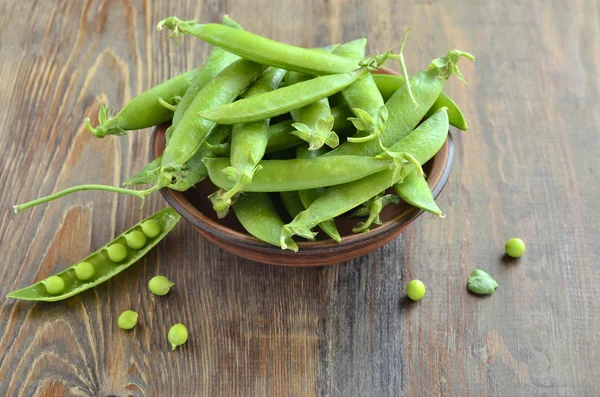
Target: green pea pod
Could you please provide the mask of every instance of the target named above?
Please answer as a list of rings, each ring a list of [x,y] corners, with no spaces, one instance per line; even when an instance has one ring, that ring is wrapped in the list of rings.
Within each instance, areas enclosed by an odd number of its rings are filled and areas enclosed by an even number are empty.
[[[162,98],[163,102],[171,103],[176,98],[180,98],[186,91],[196,76],[201,72],[203,68],[197,68],[177,76],[158,85],[144,92],[133,99],[113,117],[109,117],[109,108],[104,105],[101,105],[98,116],[99,125],[96,128],[92,127],[89,117],[85,119],[86,128],[97,137],[101,138],[107,135],[124,135],[126,131],[142,129],[164,123],[168,121],[173,117],[173,110],[163,106],[158,100]]]
[[[233,101],[249,85],[265,70],[264,66],[246,60],[240,59],[226,68],[201,89],[173,132],[170,141],[163,154],[161,177],[166,181],[170,181],[173,175],[181,171],[184,165],[200,148],[214,127],[216,123],[197,116],[200,111]]]
[[[204,118],[220,124],[232,124],[252,122],[281,115],[316,102],[340,91],[360,78],[365,76],[371,70],[377,68],[385,61],[387,54],[362,61],[364,66],[347,73],[318,77],[287,86],[258,96],[241,100],[200,112],[199,115]]]
[[[279,236],[284,225],[269,195],[265,193],[247,193],[240,196],[233,205],[234,212],[237,218],[248,233],[259,239],[275,246],[279,246]],[[297,252],[298,248],[295,243],[290,242],[289,249]]]
[[[427,118],[442,107],[447,107],[448,109],[449,123],[455,127],[464,131],[468,130],[468,126],[465,118],[462,112],[456,103],[452,99],[442,92],[424,117]],[[403,85],[405,80],[403,76],[384,74],[373,74],[373,78],[384,100],[386,101]]]
[[[286,191],[284,192],[280,192],[280,196],[284,206],[289,215],[294,219],[301,211],[306,210],[299,196],[298,192],[294,191]]]
[[[363,137],[371,136],[376,137],[383,128],[385,120],[380,123],[375,123],[371,120],[379,120],[379,115],[385,107],[384,101],[373,79],[372,74],[368,74],[364,78],[360,79],[342,90],[342,95],[345,101],[354,114],[354,123],[358,130],[357,137]],[[364,57],[364,47],[344,47],[340,46],[333,50],[334,54],[340,55],[353,58]],[[366,124],[367,119],[372,121]]]
[[[215,127],[213,132],[202,147],[186,164],[181,173],[181,177],[174,183],[167,185],[168,188],[179,191],[184,191],[193,186],[202,180],[207,176],[207,170],[202,160],[205,157],[222,157],[222,155],[228,156],[228,153],[217,153],[216,149],[225,144],[231,134],[231,127],[219,125]],[[162,155],[153,160],[140,172],[127,180],[123,183],[125,186],[147,184],[156,185],[160,175],[162,159]]]
[[[222,218],[227,215],[229,207],[237,194],[243,191],[244,187],[252,181],[254,173],[260,170],[258,163],[264,156],[269,137],[268,131],[269,127],[269,119],[238,125],[233,126],[231,149],[231,167],[222,170],[235,184],[231,190],[220,190],[209,196],[219,217]],[[242,98],[250,98],[276,89],[285,75],[286,71],[282,69],[270,68],[242,95]]]
[[[458,78],[462,80],[462,76],[457,66],[457,61],[463,56],[469,59],[473,59],[472,55],[459,50],[451,50],[446,56],[433,60],[427,69],[410,78],[410,83],[414,97],[419,106],[413,106],[413,101],[407,90],[400,89],[385,103],[389,114],[383,130],[379,139],[358,143],[346,142],[323,156],[344,155],[356,155],[373,156],[381,152],[381,143],[386,147],[390,147],[402,139],[417,126],[439,96],[446,81],[452,74],[456,74]]]
[[[120,273],[134,264],[165,237],[174,227],[180,219],[180,215],[172,208],[166,208],[152,215],[128,230],[103,247],[69,268],[52,276],[54,281],[56,276],[62,280],[62,287],[53,294],[49,294],[44,280],[22,289],[11,292],[6,296],[10,298],[35,301],[59,301],[83,292],[104,282]],[[110,260],[108,254],[108,248],[118,243],[124,247],[126,255],[123,260],[117,263]],[[138,233],[144,233],[145,238],[141,240],[146,242],[140,249],[129,248],[126,236],[133,232]],[[80,271],[78,276],[78,265],[87,262],[85,278]],[[152,225],[153,229],[152,238],[147,235],[148,231],[144,232],[144,225]]]
[[[305,210],[308,206],[324,191],[320,189],[310,189],[306,190],[302,190],[297,193]],[[319,228],[325,232],[329,236],[337,242],[341,242],[341,237],[333,219],[332,219],[319,223]],[[305,158],[309,159],[318,157],[327,151],[322,148],[321,150],[311,150],[304,145],[297,148],[297,158]]]
[[[439,216],[443,216],[441,211],[435,202],[428,184],[424,176],[419,175],[417,172],[412,172],[405,177],[402,183],[395,184],[394,189],[400,198],[401,198],[406,202],[414,206]]]
[[[394,162],[390,160],[364,156],[344,156],[326,157],[322,156],[314,159],[268,160],[262,160],[259,164],[262,168],[260,172],[256,173],[252,181],[245,188],[245,192],[276,192],[311,189],[341,184],[356,180],[394,166]],[[230,160],[226,158],[205,158],[204,161],[207,167],[210,179],[218,188],[231,189],[234,184],[222,170],[230,166]]]
[[[238,56],[226,51],[219,47],[214,47],[211,51],[202,69],[194,79],[179,102],[173,114],[172,124],[175,128],[186,111],[191,104],[198,93],[206,84],[226,67],[240,58]],[[223,16],[223,24],[237,30],[242,30],[241,26],[227,15]]]
[[[193,21],[183,21],[175,17],[170,17],[158,23],[157,27],[160,31],[164,26],[174,32],[168,37],[181,37],[187,35],[193,35],[207,42],[224,49],[245,59],[268,66],[314,75],[335,74],[349,72],[357,68],[359,59],[351,59],[312,49],[307,49],[274,41],[245,31],[236,30],[219,24],[197,24]]]
[[[328,98],[324,98],[300,108],[290,110],[294,123],[291,125],[296,129],[290,133],[309,143],[309,150],[315,150],[319,149],[325,144],[330,147],[333,148],[339,145],[339,138],[333,130],[334,118],[331,113]],[[289,82],[292,86],[309,80],[313,77],[296,72],[289,72]]]
[[[292,126],[294,120],[288,120],[276,124],[269,127],[269,138],[266,150],[267,153],[270,153],[295,147],[305,142],[298,137],[290,133],[295,130]],[[349,135],[355,132],[351,122],[347,119],[353,115],[346,106],[344,106],[331,108],[331,114],[334,118],[333,130],[335,130],[340,137]]]
[[[415,170],[415,165],[407,164],[399,174],[396,170],[387,170],[381,171],[359,180],[330,187],[310,205],[308,209],[302,212],[290,223],[284,226],[281,238],[281,246],[285,248],[289,238],[294,235],[299,235],[306,238],[313,238],[313,233],[309,230],[324,220],[332,219],[360,205],[391,186],[401,181],[404,176]],[[442,108],[389,150],[396,152],[403,151],[412,155],[422,165],[433,157],[443,145],[447,137],[448,131],[448,118],[446,109]],[[326,159],[325,155],[315,160]]]

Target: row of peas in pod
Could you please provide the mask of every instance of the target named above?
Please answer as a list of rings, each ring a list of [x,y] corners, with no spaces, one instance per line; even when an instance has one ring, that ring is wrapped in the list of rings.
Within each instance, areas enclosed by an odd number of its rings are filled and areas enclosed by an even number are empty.
[[[445,82],[453,75],[464,81],[457,65],[460,58],[474,59],[470,53],[455,49],[431,61],[425,69],[412,76],[408,75],[402,52],[408,33],[404,37],[398,54],[388,51],[373,57],[365,57],[366,38],[318,48],[303,48],[271,40],[246,31],[227,15],[221,24],[200,24],[171,17],[159,22],[158,29],[171,31],[170,38],[182,39],[187,35],[195,36],[214,46],[204,65],[168,80],[139,95],[111,118],[107,106],[101,106],[96,127],[86,118],[85,125],[89,131],[99,138],[171,122],[166,134],[167,143],[163,153],[123,183],[127,186],[150,185],[144,190],[103,185],[80,185],[14,207],[15,213],[81,190],[105,190],[143,198],[164,187],[184,192],[208,177],[217,188],[210,198],[219,217],[227,215],[230,209],[249,233],[261,240],[285,249],[298,250],[295,238],[314,239],[318,229],[339,243],[341,239],[334,218],[350,213],[361,218],[354,229],[356,233],[366,232],[380,223],[379,214],[384,207],[403,201],[437,215],[442,215],[430,192],[421,166],[437,153],[447,138],[449,124],[466,131],[467,124],[458,106],[442,92]],[[99,251],[59,275],[65,285],[57,284],[52,293],[42,287],[47,280],[10,295],[26,299],[56,300],[69,296],[105,280],[134,262],[170,230],[179,218],[172,210],[164,210],[150,217],[162,223],[159,235],[150,238],[139,225]],[[372,74],[390,60],[399,62],[403,76]],[[285,225],[272,202],[276,194],[293,219]],[[86,281],[76,277],[79,273],[92,272]],[[391,187],[396,194],[384,194]]]

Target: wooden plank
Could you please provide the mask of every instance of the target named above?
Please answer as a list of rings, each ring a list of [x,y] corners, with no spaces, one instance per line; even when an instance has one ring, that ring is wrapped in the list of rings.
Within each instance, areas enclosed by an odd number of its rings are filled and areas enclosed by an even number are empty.
[[[16,216],[9,206],[82,182],[118,184],[149,161],[149,129],[120,137],[95,138],[82,127],[83,117],[95,117],[101,99],[117,110],[143,90],[202,63],[209,47],[190,37],[177,48],[153,27],[160,19],[172,15],[215,22],[228,12],[248,30],[289,43],[312,47],[367,36],[369,52],[397,49],[406,26],[413,25],[405,53],[411,74],[455,46],[477,56],[475,64],[459,63],[470,87],[451,79],[445,91],[463,108],[471,127],[468,132],[454,132],[458,151],[452,175],[438,202],[448,216],[443,220],[424,215],[391,244],[359,259],[322,269],[282,269],[241,260],[209,244],[184,222],[146,258],[114,280],[62,303],[36,304],[0,299],[0,396],[72,396],[172,395],[274,396],[598,396],[600,263],[600,178],[598,173],[600,84],[600,5],[593,0],[506,3],[484,0],[343,2],[239,1],[234,3],[178,1],[175,8],[167,1],[6,1],[0,5],[0,187],[0,256],[0,296],[49,275],[80,258],[132,224],[165,205],[159,195],[149,198],[141,212],[135,199],[103,193],[83,192]],[[466,277],[474,267],[488,270],[501,284],[494,296],[479,299],[465,291]],[[502,260],[503,241],[517,234],[527,242],[528,252],[519,262]],[[169,327],[178,321],[188,325],[191,341],[173,353],[165,337]],[[166,275],[177,284],[166,297],[150,296],[146,282],[157,273]],[[423,279],[429,290],[418,304],[405,301],[403,288],[411,278]],[[117,327],[117,314],[130,307],[140,313],[139,326],[127,333]]]

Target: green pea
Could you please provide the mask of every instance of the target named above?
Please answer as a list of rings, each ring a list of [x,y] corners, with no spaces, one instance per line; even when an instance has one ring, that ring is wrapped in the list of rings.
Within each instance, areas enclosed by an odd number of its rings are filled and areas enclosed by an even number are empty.
[[[426,289],[426,288],[423,282],[419,280],[411,280],[408,284],[406,288],[406,291],[407,295],[411,300],[416,301],[420,300],[425,295]]]
[[[176,347],[183,344],[187,341],[188,337],[188,330],[183,324],[179,323],[172,326],[168,332],[168,340],[172,346],[172,350],[175,350]]]
[[[95,272],[95,270],[92,264],[84,261],[85,262],[81,262],[74,267],[75,272],[78,279],[84,281],[88,280],[92,278]]]
[[[64,290],[65,286],[65,282],[64,281],[61,277],[55,275],[49,277],[42,282],[45,286],[48,293],[52,295],[56,295],[60,293]]]
[[[107,252],[109,259],[113,262],[120,262],[124,260],[127,256],[127,249],[122,244],[118,243],[115,243],[107,247]]]
[[[499,284],[486,272],[479,269],[475,269],[471,274],[468,279],[467,286],[468,290],[476,294],[484,295],[491,294],[495,291]]]
[[[148,284],[150,291],[156,295],[162,296],[166,295],[175,284],[166,277],[161,275],[152,277]]]
[[[160,225],[156,220],[152,219],[148,219],[141,224],[141,227],[143,234],[150,238],[154,238],[155,237],[160,233],[161,229]]]
[[[137,324],[138,318],[138,314],[135,312],[131,310],[126,310],[119,315],[118,320],[118,326],[123,329],[127,330],[131,329]]]
[[[521,256],[525,253],[526,249],[525,243],[519,238],[511,238],[506,242],[505,246],[505,250],[506,254],[514,258],[517,258]]]
[[[127,244],[130,248],[138,250],[144,247],[147,241],[145,234],[139,231],[135,230],[125,235],[125,237]]]

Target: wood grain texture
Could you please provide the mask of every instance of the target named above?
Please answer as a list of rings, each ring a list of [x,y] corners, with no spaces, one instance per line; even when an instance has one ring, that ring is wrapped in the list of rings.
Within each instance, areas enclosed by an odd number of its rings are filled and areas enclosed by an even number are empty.
[[[444,220],[424,215],[392,243],[357,260],[321,269],[276,268],[238,259],[204,240],[188,224],[183,224],[134,268],[105,284],[59,304],[33,304],[0,298],[0,396],[596,396],[600,394],[600,227],[598,155],[600,151],[600,6],[596,0],[502,2],[491,0],[340,1],[315,2],[250,0],[231,1],[101,0],[48,1],[0,1],[0,219],[0,295],[43,278],[86,255],[135,222],[165,205],[158,195],[150,198],[141,212],[133,199],[104,193],[81,193],[16,216],[9,206],[82,182],[117,184],[145,165],[149,155],[149,130],[98,140],[82,128],[82,118],[97,114],[99,98],[118,108],[143,90],[203,62],[209,47],[190,38],[177,48],[154,29],[155,22],[171,14],[215,22],[228,12],[250,31],[302,46],[314,46],[366,36],[371,52],[399,45],[405,27],[413,25],[405,56],[412,74],[454,46],[477,55],[475,65],[460,61],[469,88],[452,79],[445,90],[467,114],[471,131],[455,134],[458,153],[450,180],[438,201],[447,216]],[[466,292],[466,277],[476,266],[489,271],[501,285],[493,296],[481,299]],[[188,325],[191,341],[178,351],[171,353],[166,338],[167,329],[178,321]],[[519,261],[502,261],[503,241],[517,234],[528,243],[528,253]],[[177,286],[167,297],[152,297],[145,284],[157,273],[167,275]],[[417,305],[405,302],[403,288],[411,278],[423,279],[429,291]],[[117,315],[129,307],[140,312],[140,325],[128,333],[117,327]]]

